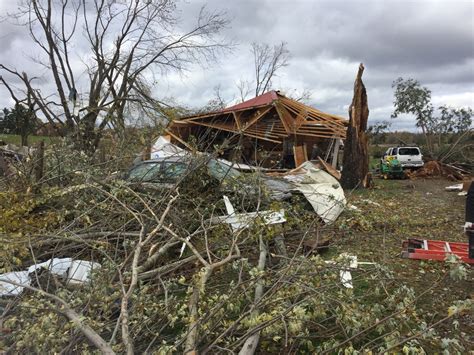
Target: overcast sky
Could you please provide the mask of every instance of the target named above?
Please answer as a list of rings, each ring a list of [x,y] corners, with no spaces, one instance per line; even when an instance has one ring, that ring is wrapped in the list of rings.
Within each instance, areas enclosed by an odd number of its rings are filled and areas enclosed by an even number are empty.
[[[282,69],[272,85],[286,92],[308,90],[312,93],[309,103],[318,109],[347,117],[347,110],[352,98],[353,85],[359,62],[364,63],[366,69],[363,77],[368,93],[370,114],[369,123],[388,120],[393,109],[393,90],[390,85],[397,77],[414,78],[432,90],[432,100],[435,105],[474,106],[474,1],[451,0],[345,1],[317,1],[241,0],[223,1],[213,0],[206,2],[208,8],[226,12],[231,22],[224,35],[236,43],[233,51],[220,57],[219,62],[207,67],[191,67],[184,75],[172,74],[160,80],[155,90],[156,97],[174,96],[181,104],[191,107],[204,106],[213,95],[214,87],[220,86],[222,96],[229,104],[234,103],[238,96],[237,83],[239,79],[252,80],[253,60],[249,45],[254,41],[273,44],[285,41],[291,54],[288,67]],[[21,71],[34,70],[29,58],[34,52],[33,45],[24,28],[2,21],[0,25],[0,39],[2,44],[0,63],[12,65]],[[184,25],[195,19],[204,1],[177,2]],[[414,130],[413,118],[407,117],[393,121],[392,129]],[[16,8],[15,0],[0,0],[1,15]],[[0,87],[0,107],[11,106],[7,93]]]

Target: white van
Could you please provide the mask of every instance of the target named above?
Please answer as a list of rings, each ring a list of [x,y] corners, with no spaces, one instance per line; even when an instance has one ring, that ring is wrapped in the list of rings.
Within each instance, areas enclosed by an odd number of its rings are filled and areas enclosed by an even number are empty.
[[[413,168],[422,167],[424,164],[422,158],[421,150],[417,147],[390,147],[385,153],[382,159],[387,159],[388,157],[392,157],[398,160],[403,168]]]

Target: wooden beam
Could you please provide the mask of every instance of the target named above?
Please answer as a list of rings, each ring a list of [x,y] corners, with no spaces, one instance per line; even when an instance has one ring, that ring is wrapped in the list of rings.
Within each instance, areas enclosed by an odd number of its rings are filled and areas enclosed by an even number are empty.
[[[240,112],[238,116],[235,111],[232,111],[232,114],[236,123],[238,130],[240,131],[242,130],[242,126],[240,120]]]
[[[295,145],[293,147],[295,166],[297,167],[304,163],[304,162],[308,160],[306,145],[305,143],[301,144]]]
[[[241,134],[248,136],[259,139],[264,140],[275,143],[281,144],[283,142],[281,141],[280,141],[263,137],[256,135],[251,134],[246,132],[244,132]]]
[[[262,117],[269,112],[272,108],[272,106],[270,106],[270,107],[266,109],[262,112],[258,114],[248,122],[243,125],[242,131],[244,131],[254,124],[255,123]]]
[[[290,134],[293,132],[293,119],[287,110],[281,105],[277,103],[276,102],[275,106],[277,113],[284,128],[287,133]]]
[[[334,138],[338,138],[343,139],[346,137],[342,137],[333,135],[324,134],[320,133],[318,133],[299,132],[297,134],[299,135],[312,137],[323,138],[330,138],[328,139]]]
[[[235,132],[237,131],[229,129],[226,127],[221,127],[200,122],[190,121],[188,122],[191,123],[195,125],[205,126],[214,129],[227,131],[233,133],[238,134],[240,133],[251,137],[260,139],[268,141],[275,143],[281,144],[282,142],[280,141],[264,137],[253,134],[248,133],[245,131],[239,132]]]
[[[194,150],[191,146],[179,137],[170,131],[171,130],[165,129],[165,132],[172,137],[182,144],[187,148],[191,150],[191,151]]]

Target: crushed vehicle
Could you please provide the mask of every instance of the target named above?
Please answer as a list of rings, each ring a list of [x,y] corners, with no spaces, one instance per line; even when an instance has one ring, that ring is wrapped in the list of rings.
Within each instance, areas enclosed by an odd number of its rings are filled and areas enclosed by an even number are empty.
[[[387,149],[381,160],[382,164],[390,159],[395,159],[398,161],[402,168],[418,168],[423,167],[424,163],[423,161],[423,157],[419,148],[415,146],[405,146],[401,147],[391,147]]]
[[[284,200],[291,197],[291,193],[292,185],[284,180],[270,177],[260,174],[254,176],[251,180],[249,175],[245,174],[235,169],[231,166],[216,159],[202,155],[200,157],[182,156],[169,156],[140,162],[132,167],[124,176],[124,180],[128,181],[132,183],[137,183],[156,186],[164,188],[172,188],[182,181],[190,174],[197,169],[204,168],[205,172],[209,179],[221,185],[223,192],[236,187],[243,193],[252,194],[257,194],[258,190],[255,183],[259,182],[268,189],[271,197],[276,200]]]
[[[317,215],[327,224],[333,223],[344,209],[346,202],[343,190],[337,179],[311,162],[305,162],[297,168],[285,173],[269,173],[265,174],[259,171],[254,171],[250,173],[244,173],[234,168],[231,162],[214,158],[205,154],[193,155],[175,146],[161,136],[155,145],[153,156],[158,158],[140,162],[131,168],[123,179],[133,183],[150,184],[166,188],[171,188],[181,181],[194,170],[204,166],[207,175],[221,185],[224,193],[226,193],[226,187],[235,189],[236,183],[240,192],[256,195],[259,191],[258,187],[262,186],[268,193],[271,199],[278,200],[289,200],[295,195],[303,195]]]

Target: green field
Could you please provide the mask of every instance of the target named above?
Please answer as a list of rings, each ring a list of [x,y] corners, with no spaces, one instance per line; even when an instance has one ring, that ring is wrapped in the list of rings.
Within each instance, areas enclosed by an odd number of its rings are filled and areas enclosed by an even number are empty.
[[[47,144],[49,143],[53,143],[59,140],[61,138],[60,137],[38,136],[32,135],[28,137],[28,145],[33,145],[39,142],[43,141]],[[18,135],[4,134],[0,134],[0,141],[2,141],[8,144],[13,144],[19,146],[21,143],[21,137]]]

